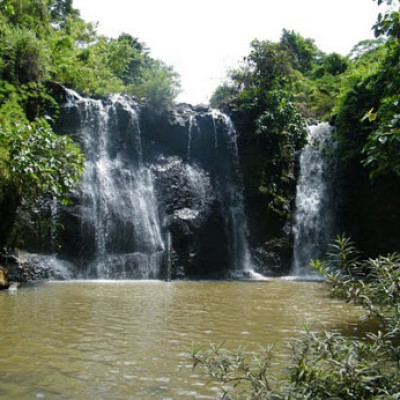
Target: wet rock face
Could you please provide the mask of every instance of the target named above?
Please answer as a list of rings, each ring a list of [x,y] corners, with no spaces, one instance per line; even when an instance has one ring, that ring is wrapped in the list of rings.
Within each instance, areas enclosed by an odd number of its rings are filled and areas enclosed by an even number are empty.
[[[2,253],[0,257],[0,263],[6,267],[0,267],[0,286],[3,282],[3,289],[13,282],[25,283],[37,281],[42,281],[51,279],[62,280],[71,279],[73,276],[73,265],[65,261],[58,260],[56,256],[23,252],[19,252],[15,253]],[[1,278],[5,278],[5,286],[3,280]]]
[[[236,135],[225,116],[204,107],[194,108],[188,105],[182,105],[159,116],[155,116],[145,111],[141,114],[141,122],[144,150],[143,154],[155,176],[157,197],[162,217],[163,230],[171,233],[171,278],[190,277],[223,276],[226,271],[233,268],[235,254],[232,231],[239,230],[245,232],[245,224],[237,227],[237,221],[232,221],[229,215],[231,209],[241,209],[241,191],[236,141]],[[243,246],[239,242],[237,247]]]
[[[152,166],[156,179],[156,189],[158,196],[163,228],[171,233],[171,245],[173,253],[171,260],[171,278],[176,279],[184,276],[195,277],[229,268],[229,258],[227,254],[227,245],[221,206],[216,194],[210,174],[198,165],[186,163],[180,157],[168,157],[160,156],[157,162]]]
[[[171,232],[171,278],[203,276],[208,273],[229,268],[226,241],[221,214],[220,204],[216,195],[214,166],[206,156],[212,157],[215,150],[215,132],[208,110],[201,114],[196,114],[190,106],[182,106],[154,119],[144,113],[143,118],[145,155],[155,176],[155,182],[163,230]]]
[[[204,107],[197,108],[187,105],[180,105],[161,114],[138,107],[130,98],[115,96],[103,101],[82,98],[70,91],[66,97],[57,129],[58,133],[69,134],[81,145],[86,157],[86,165],[80,189],[76,195],[74,207],[58,209],[58,218],[65,227],[59,238],[57,258],[71,262],[77,267],[73,269],[74,276],[82,278],[162,278],[167,276],[173,279],[221,276],[233,266],[242,265],[247,256],[246,238],[236,142],[236,134],[228,118],[222,114]]]

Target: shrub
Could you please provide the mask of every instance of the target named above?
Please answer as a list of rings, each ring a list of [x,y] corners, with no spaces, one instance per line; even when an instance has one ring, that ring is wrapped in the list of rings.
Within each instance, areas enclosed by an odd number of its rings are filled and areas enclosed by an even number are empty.
[[[330,258],[326,261],[313,261],[313,267],[324,274],[331,287],[332,294],[352,303],[362,306],[368,313],[367,317],[374,320],[377,329],[366,333],[365,337],[358,339],[352,339],[338,333],[314,333],[308,330],[298,339],[291,344],[291,356],[289,364],[283,375],[274,376],[271,366],[273,354],[270,346],[255,354],[242,350],[230,351],[214,345],[208,350],[203,350],[193,347],[192,352],[195,367],[200,365],[209,376],[222,385],[222,399],[272,399],[276,400],[303,399],[321,400],[366,399],[400,399],[400,353],[399,340],[400,318],[400,254],[361,261],[352,241],[340,235],[335,244]]]

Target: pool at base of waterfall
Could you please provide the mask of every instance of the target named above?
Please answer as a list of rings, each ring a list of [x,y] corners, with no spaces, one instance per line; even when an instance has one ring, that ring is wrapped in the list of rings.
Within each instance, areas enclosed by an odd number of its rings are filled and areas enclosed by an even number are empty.
[[[11,291],[0,292],[1,323],[0,328],[1,345],[0,358],[0,398],[24,400],[33,399],[89,399],[104,400],[123,399],[160,400],[215,399],[219,390],[197,369],[193,371],[190,351],[191,343],[205,347],[212,343],[224,342],[225,347],[234,348],[244,344],[248,350],[256,350],[258,346],[276,343],[277,359],[283,361],[286,348],[284,342],[299,336],[304,324],[312,324],[313,329],[357,331],[357,320],[361,312],[350,305],[328,297],[327,287],[322,282],[301,282],[284,279],[265,281],[241,282],[175,282],[145,281],[85,281],[51,282]]]

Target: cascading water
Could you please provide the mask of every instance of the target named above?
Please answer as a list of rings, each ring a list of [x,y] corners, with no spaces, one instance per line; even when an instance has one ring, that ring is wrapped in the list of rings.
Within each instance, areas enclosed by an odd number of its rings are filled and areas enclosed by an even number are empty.
[[[235,128],[230,118],[224,114],[219,114],[214,111],[213,118],[220,117],[223,121],[225,139],[224,141],[229,149],[230,159],[228,164],[222,165],[224,169],[220,177],[223,181],[220,182],[222,189],[220,192],[222,196],[222,203],[225,209],[224,217],[226,230],[228,238],[229,250],[230,258],[233,269],[233,275],[239,275],[243,273],[252,275],[254,274],[252,265],[250,252],[247,238],[248,234],[247,222],[244,210],[244,204],[240,174],[239,160]],[[218,149],[217,135],[215,135],[216,139],[215,144],[215,149]]]
[[[311,260],[321,257],[326,250],[334,235],[333,190],[332,186],[333,174],[333,165],[332,160],[326,150],[333,147],[332,133],[333,129],[327,122],[309,126],[308,143],[300,153],[300,169],[297,187],[293,232],[294,240],[292,273],[296,276],[302,276],[310,274],[308,266]]]
[[[101,101],[83,98],[69,90],[69,102],[65,107],[74,107],[79,111],[81,124],[79,135],[86,157],[85,167],[82,180],[79,211],[83,235],[87,240],[94,239],[94,260],[90,263],[84,276],[99,278],[158,278],[164,249],[151,170],[144,167],[142,158],[141,134],[135,105],[122,96],[113,96],[105,106]],[[121,130],[121,124],[126,126]]]
[[[84,98],[67,89],[67,98],[59,124],[61,133],[68,133],[80,143],[86,157],[84,173],[74,208],[64,209],[62,221],[65,227],[61,241],[59,257],[77,265],[74,275],[79,278],[126,279],[173,279],[185,277],[224,277],[228,276],[251,277],[252,266],[248,243],[235,130],[229,118],[222,113],[202,107],[196,108],[183,104],[161,115],[142,108],[139,122],[137,105],[130,97],[116,95],[102,101]]]
[[[189,124],[187,138],[187,153],[186,160],[188,163],[190,162],[191,154],[192,133],[193,127],[196,127],[198,130],[195,117],[192,115],[190,115],[189,118]]]

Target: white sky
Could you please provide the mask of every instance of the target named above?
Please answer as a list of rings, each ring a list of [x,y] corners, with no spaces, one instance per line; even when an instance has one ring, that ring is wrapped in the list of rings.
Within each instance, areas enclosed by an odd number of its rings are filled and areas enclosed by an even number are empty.
[[[74,0],[74,6],[81,11],[81,16],[87,21],[98,22],[98,32],[114,38],[123,32],[129,33],[143,42],[150,48],[152,56],[160,59],[172,66],[181,76],[182,92],[177,100],[195,104],[207,102],[213,91],[224,79],[228,69],[233,68],[249,51],[249,43],[254,39],[278,41],[283,28],[295,31],[305,37],[314,39],[317,46],[324,52],[337,52],[345,55],[360,41],[372,37],[371,27],[375,22],[380,8],[371,0],[177,0]]]

